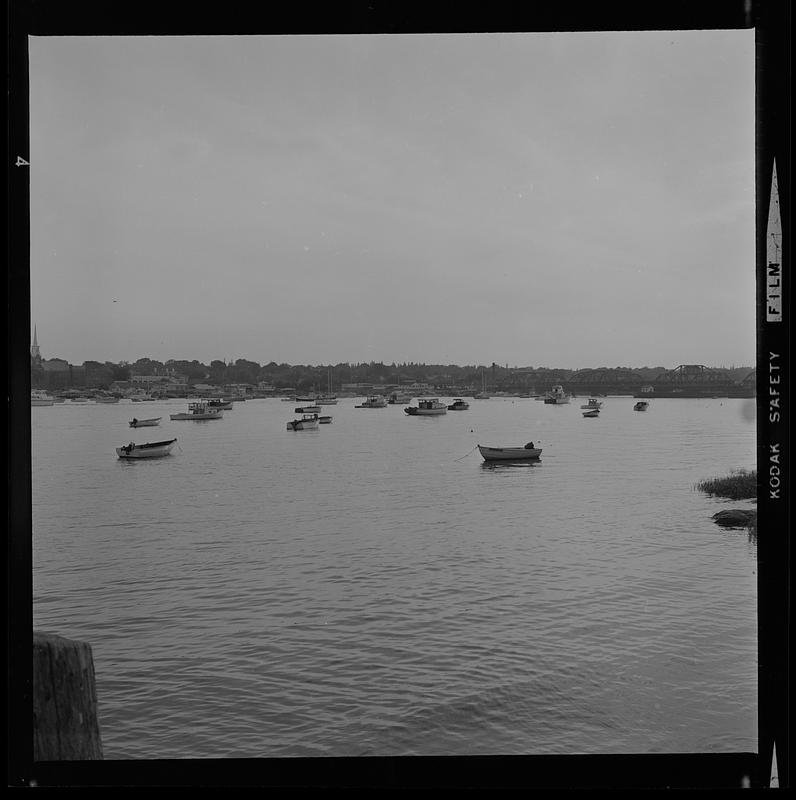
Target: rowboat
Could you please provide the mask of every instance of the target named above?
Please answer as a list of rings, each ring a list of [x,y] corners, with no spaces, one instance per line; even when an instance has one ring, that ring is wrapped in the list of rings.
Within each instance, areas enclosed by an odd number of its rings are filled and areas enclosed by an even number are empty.
[[[306,405],[308,406],[298,407],[294,409],[294,413],[301,414],[318,414],[321,409],[319,405]]]
[[[168,455],[176,442],[176,438],[169,440],[138,445],[132,442],[125,446],[116,448],[116,452],[119,458],[126,459],[156,458]]]
[[[583,412],[583,417],[592,418],[598,417],[599,415],[599,410],[600,409],[596,408],[591,410]]]
[[[160,425],[159,424],[161,417],[155,418],[141,419],[133,418],[129,423],[129,427],[134,428],[147,427]]]
[[[649,406],[649,401],[638,401],[634,406],[634,410],[639,411],[646,411]]]
[[[460,398],[456,398],[451,405],[447,405],[447,410],[453,410],[451,411],[462,410],[469,410],[469,404],[464,400]]]
[[[383,408],[388,405],[387,401],[383,396],[373,395],[368,397],[363,403],[355,406],[355,408]]]
[[[600,409],[603,403],[595,398],[590,398],[587,403],[588,404],[581,405],[581,409],[587,409],[591,410],[596,409]]]
[[[478,445],[478,449],[485,461],[525,460],[532,459],[539,459],[542,449],[540,448],[535,448],[533,442],[530,442],[521,447],[505,447],[499,448]]]
[[[319,423],[322,424],[330,424],[332,421],[332,416],[330,415],[324,415],[319,417]]]
[[[170,415],[170,420],[202,420],[221,419],[223,416],[223,410],[208,408],[206,403],[202,402],[188,403],[188,411]]]
[[[447,413],[447,406],[434,398],[418,400],[418,407],[408,407],[404,408],[405,413],[412,416],[431,415],[441,415]]]
[[[319,422],[319,417],[315,414],[306,414],[300,419],[296,419],[288,422],[286,428],[293,431],[317,429]]]

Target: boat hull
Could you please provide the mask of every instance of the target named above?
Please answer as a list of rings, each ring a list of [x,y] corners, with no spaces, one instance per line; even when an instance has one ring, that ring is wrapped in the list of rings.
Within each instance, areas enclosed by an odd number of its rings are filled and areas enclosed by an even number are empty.
[[[533,460],[539,459],[542,449],[540,448],[511,447],[501,448],[489,447],[478,445],[478,449],[485,461]]]
[[[587,411],[583,413],[583,417],[588,418],[595,418],[599,416],[599,411],[595,409],[593,410]]]
[[[317,428],[319,424],[319,419],[312,420],[294,420],[286,424],[286,429],[290,431],[308,430],[312,430]]]
[[[223,411],[215,411],[213,412],[189,413],[179,413],[170,415],[170,419],[174,421],[181,420],[210,420],[223,418]]]
[[[127,446],[116,448],[116,453],[120,459],[143,459],[163,457],[169,455],[177,440],[176,438],[172,440],[141,445],[136,445],[131,448]]]
[[[129,427],[136,428],[158,426],[160,422],[161,418],[150,418],[152,419],[135,420],[129,421]]]
[[[410,416],[433,416],[442,415],[447,413],[447,408],[437,409],[423,409],[412,407],[408,407],[403,410]]]

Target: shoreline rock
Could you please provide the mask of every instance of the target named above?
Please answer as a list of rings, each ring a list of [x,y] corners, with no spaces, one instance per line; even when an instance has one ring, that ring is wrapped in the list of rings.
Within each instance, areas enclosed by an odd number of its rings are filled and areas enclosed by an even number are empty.
[[[733,509],[720,511],[711,516],[715,523],[723,527],[756,527],[757,521],[757,509]]]

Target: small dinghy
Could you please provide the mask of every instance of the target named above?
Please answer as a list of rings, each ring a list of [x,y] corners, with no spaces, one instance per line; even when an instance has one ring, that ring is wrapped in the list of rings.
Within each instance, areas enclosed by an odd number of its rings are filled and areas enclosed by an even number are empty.
[[[158,426],[162,417],[156,418],[141,419],[133,418],[129,423],[129,427],[134,428],[147,427]]]
[[[140,445],[130,442],[128,445],[116,448],[116,453],[120,459],[130,459],[153,458],[168,456],[176,442],[177,438],[171,440],[141,444]]]
[[[542,449],[540,448],[535,448],[533,442],[530,442],[525,445],[518,447],[490,447],[478,445],[478,449],[485,461],[524,460],[539,459]]]

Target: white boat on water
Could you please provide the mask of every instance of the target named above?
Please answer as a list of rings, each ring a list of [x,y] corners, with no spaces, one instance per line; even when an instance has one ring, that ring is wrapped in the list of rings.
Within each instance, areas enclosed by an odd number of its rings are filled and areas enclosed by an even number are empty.
[[[141,419],[134,418],[128,423],[131,428],[149,427],[154,426],[158,426],[162,417],[155,418]]]
[[[469,410],[469,404],[464,400],[460,398],[455,398],[452,404],[446,407],[447,409],[452,411],[461,410]]]
[[[585,405],[581,405],[581,409],[593,410],[594,409],[600,409],[603,403],[595,398],[590,398]]]
[[[31,390],[31,406],[34,407],[52,406],[55,402],[55,398],[49,395],[45,392],[41,390]]]
[[[130,442],[128,445],[116,448],[116,452],[119,458],[126,459],[156,458],[168,455],[178,439],[175,438],[170,440],[142,444],[140,445]]]
[[[220,398],[215,398],[202,401],[206,404],[208,409],[220,410],[220,411],[232,409],[233,405],[232,401],[225,400]]]
[[[545,395],[544,400],[544,404],[552,404],[556,405],[561,404],[568,404],[570,400],[569,396],[564,391],[562,385],[555,385],[550,392]]]
[[[319,417],[315,414],[306,414],[300,419],[296,419],[288,422],[286,428],[293,431],[304,430],[309,430],[316,429],[319,424]]]
[[[401,404],[410,403],[413,396],[401,392],[395,391],[390,394],[388,400],[388,404]]]
[[[207,404],[203,402],[194,402],[188,404],[188,411],[170,415],[170,420],[204,420],[219,419],[223,418],[223,410],[208,408]]]
[[[649,406],[649,402],[644,400],[636,402],[634,406],[634,410],[639,411],[646,411]]]
[[[385,408],[388,404],[387,400],[383,397],[378,395],[373,395],[368,397],[363,403],[355,406],[355,408]]]
[[[430,398],[426,399],[419,399],[417,407],[408,407],[404,408],[405,413],[412,416],[420,416],[441,415],[447,413],[447,406],[435,398]]]
[[[539,459],[542,449],[540,448],[535,448],[533,442],[530,442],[525,445],[520,447],[491,447],[478,445],[478,448],[485,461],[507,461]]]

